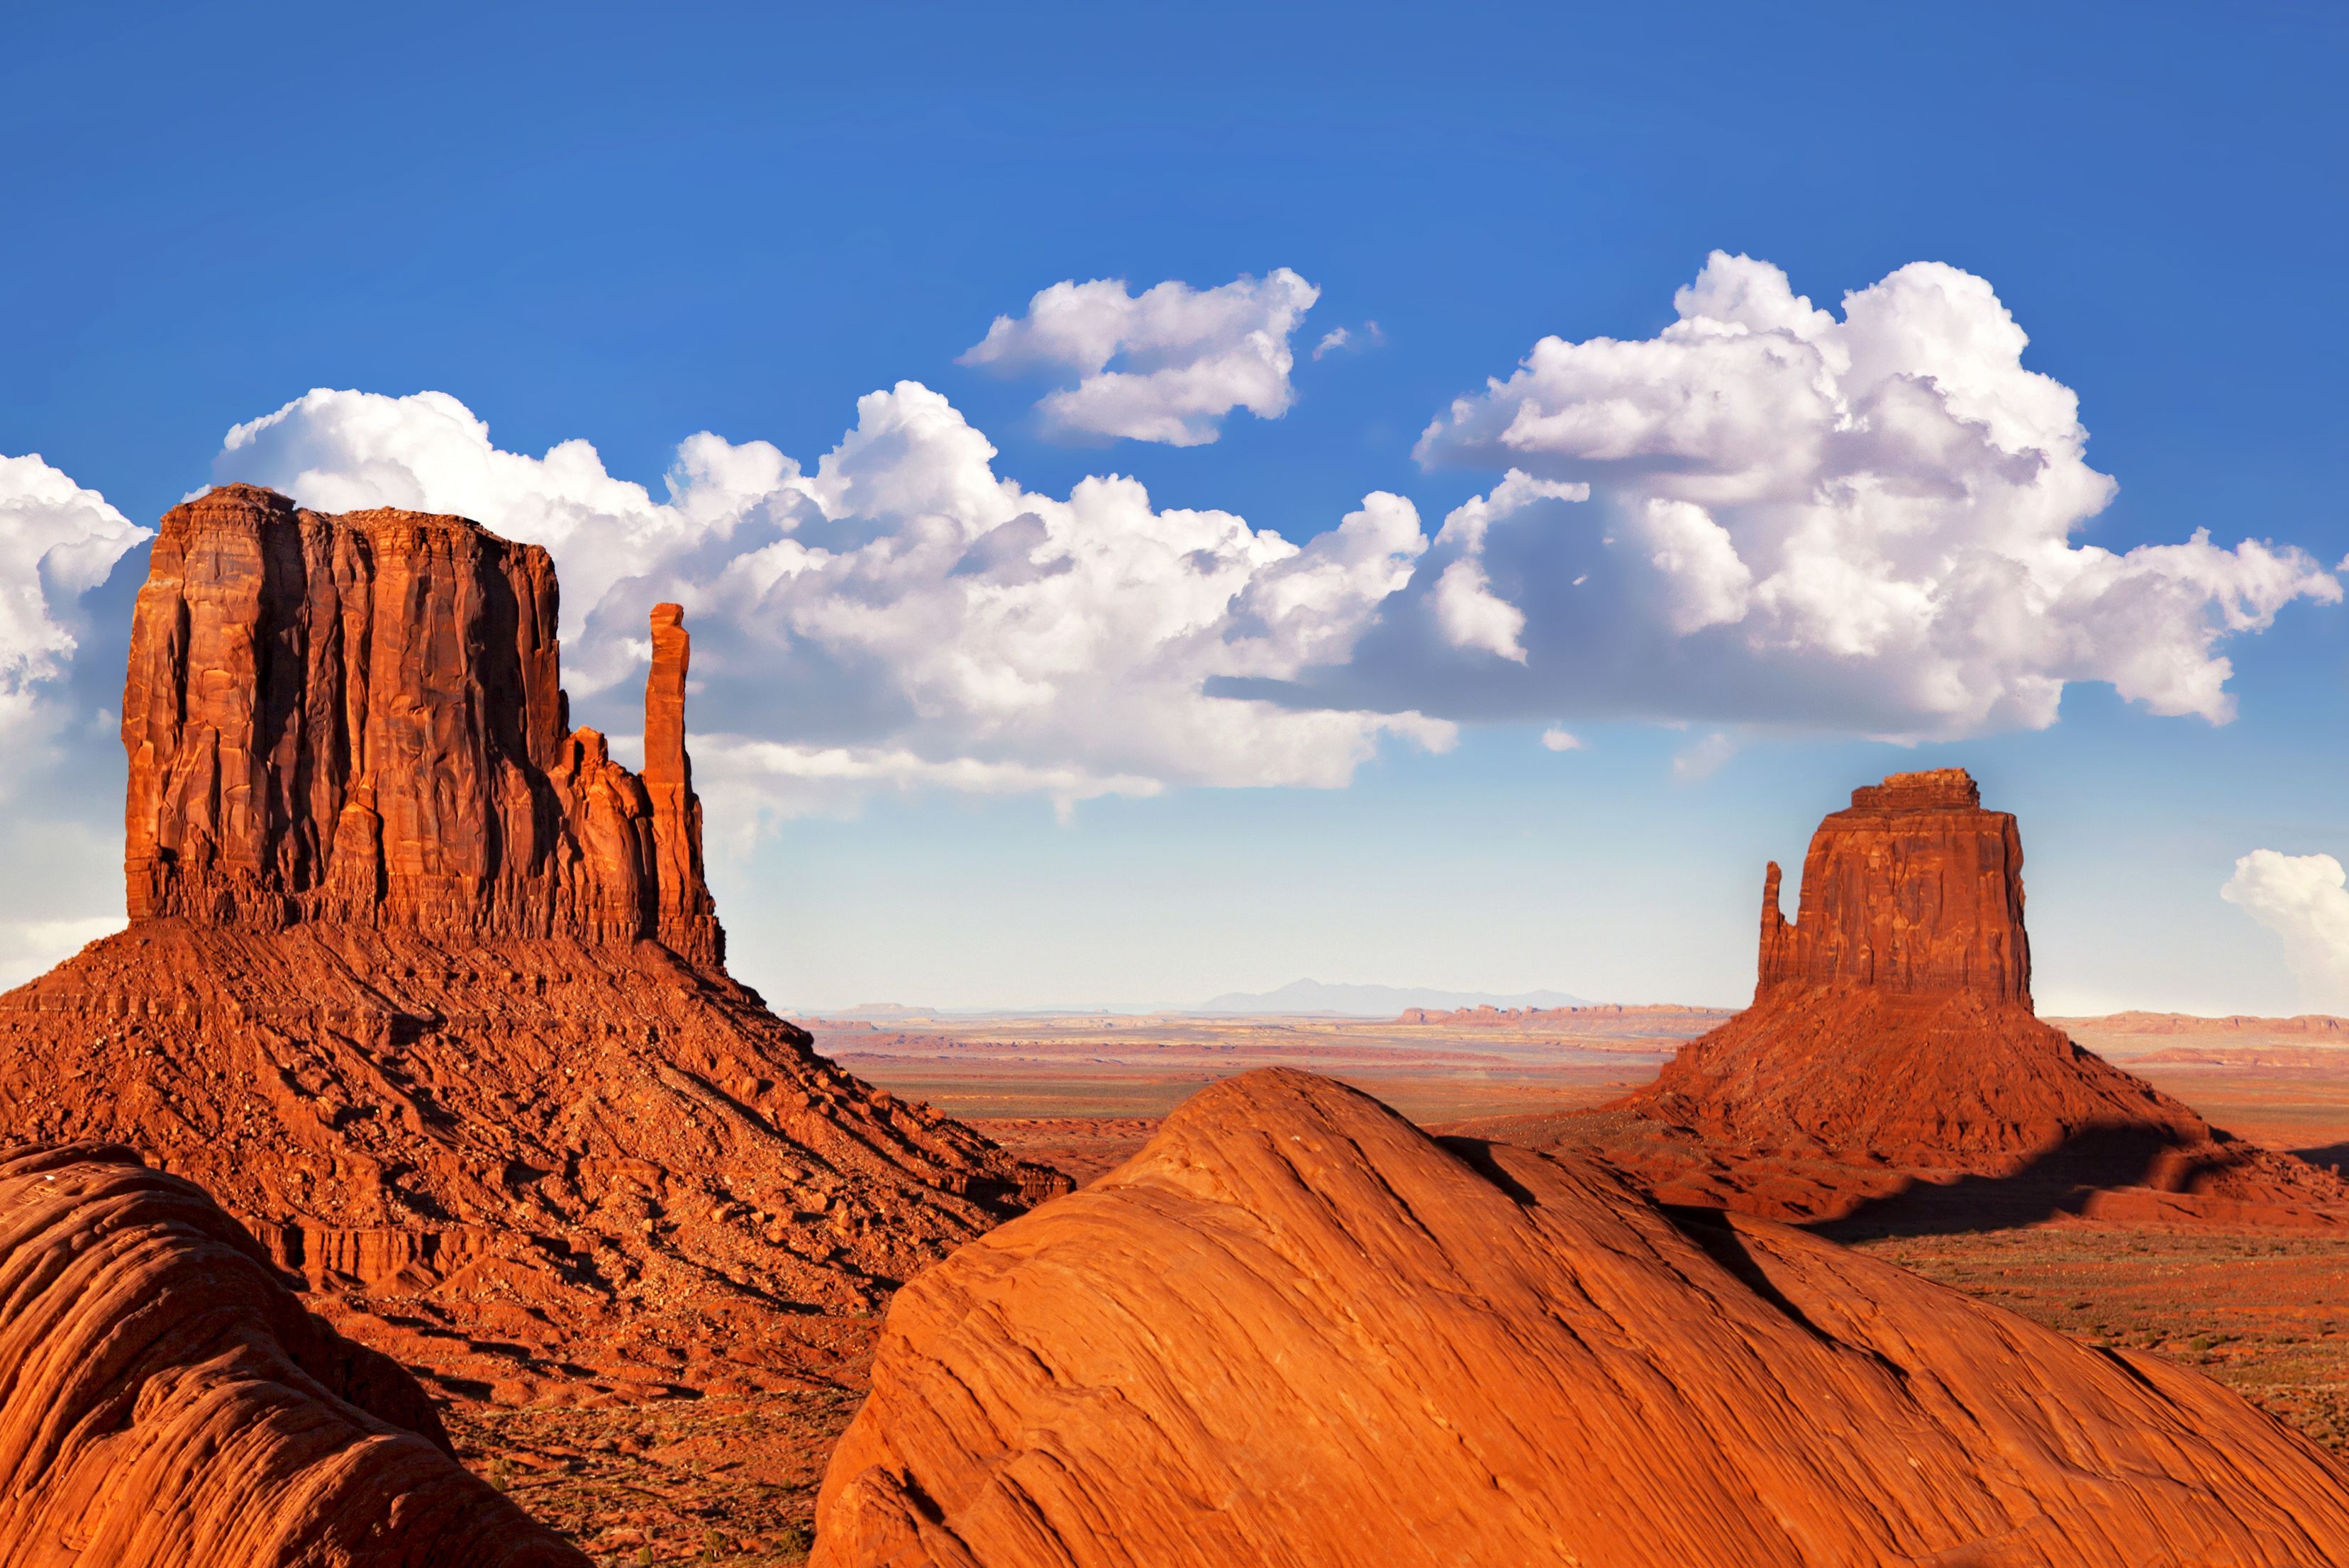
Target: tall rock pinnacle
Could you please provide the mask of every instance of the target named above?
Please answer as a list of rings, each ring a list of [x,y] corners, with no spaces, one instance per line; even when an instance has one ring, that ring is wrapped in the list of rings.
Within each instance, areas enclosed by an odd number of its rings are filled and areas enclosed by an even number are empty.
[[[722,962],[723,938],[704,879],[701,809],[692,787],[690,760],[686,749],[685,696],[691,646],[679,604],[656,604],[651,616],[653,655],[646,688],[645,766],[641,778],[650,800],[653,854],[650,884],[654,904],[648,926],[665,944],[686,955]]]
[[[647,770],[641,778],[611,760],[602,734],[569,727],[559,668],[557,585],[545,551],[501,540],[468,520],[380,511],[326,517],[255,487],[227,485],[166,514],[135,612],[121,727],[130,770],[126,813],[127,900],[133,921],[166,915],[264,931],[316,919],[460,934],[658,940],[704,967],[722,964],[724,939],[700,872],[699,812],[683,748],[687,637],[678,605],[654,611],[655,663],[647,693]]]

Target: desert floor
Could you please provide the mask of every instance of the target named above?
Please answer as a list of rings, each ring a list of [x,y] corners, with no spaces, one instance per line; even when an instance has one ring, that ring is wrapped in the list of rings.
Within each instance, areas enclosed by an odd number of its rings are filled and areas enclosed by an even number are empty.
[[[1678,1044],[1726,1016],[1695,1009],[1628,1011],[1561,1027],[1461,1027],[1351,1019],[1043,1016],[814,1022],[819,1048],[871,1082],[973,1122],[1001,1142],[1090,1181],[1139,1149],[1164,1112],[1214,1079],[1264,1064],[1304,1068],[1353,1083],[1427,1127],[1593,1106],[1646,1080]],[[1852,1238],[1857,1245],[2091,1343],[2150,1350],[2200,1368],[2338,1451],[2349,1451],[2349,1227],[2338,1233],[2123,1224],[2062,1215],[2020,1228]],[[449,1412],[461,1454],[533,1511],[573,1535],[599,1564],[802,1562],[823,1462],[863,1394],[846,1383],[751,1398],[512,1410],[462,1406]],[[2098,1020],[2057,1020],[2079,1040],[2248,1140],[2335,1165],[2349,1158],[2349,1048],[2246,1027],[2181,1035],[2101,1029]]]

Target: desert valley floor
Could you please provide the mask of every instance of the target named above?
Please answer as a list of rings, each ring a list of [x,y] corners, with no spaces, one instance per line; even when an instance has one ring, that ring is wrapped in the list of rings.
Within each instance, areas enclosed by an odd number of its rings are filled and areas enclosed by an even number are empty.
[[[1138,1150],[1166,1111],[1210,1082],[1257,1066],[1287,1065],[1332,1076],[1375,1095],[1425,1127],[1507,1137],[1509,1122],[1599,1104],[1647,1081],[1679,1045],[1727,1016],[1706,1008],[1594,1009],[1569,1023],[1407,1023],[1358,1018],[1068,1015],[971,1017],[914,1013],[808,1021],[821,1050],[868,1082],[968,1121],[1012,1150],[1088,1181]],[[2212,1224],[2127,1223],[2060,1212],[2021,1226],[1868,1234],[1864,1226],[1830,1233],[1912,1270],[2093,1344],[2150,1350],[2213,1376],[2336,1451],[2349,1451],[2349,1229],[2292,1233]],[[450,1425],[466,1461],[606,1564],[721,1561],[786,1563],[802,1560],[823,1463],[863,1390],[849,1382],[796,1391],[578,1408],[502,1409],[459,1402]],[[2325,1164],[2349,1159],[2349,1032],[2313,1034],[2261,1019],[2213,1021],[2129,1015],[2056,1021],[2077,1040],[2248,1140]]]

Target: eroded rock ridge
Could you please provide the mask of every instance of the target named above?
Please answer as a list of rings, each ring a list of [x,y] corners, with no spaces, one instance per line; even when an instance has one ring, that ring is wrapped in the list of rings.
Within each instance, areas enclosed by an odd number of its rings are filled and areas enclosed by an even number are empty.
[[[1662,1211],[1599,1164],[1464,1140],[1434,1141],[1368,1098],[1325,1079],[1274,1068],[1226,1080],[1188,1101],[1133,1161],[1094,1184],[990,1233],[914,1282],[892,1305],[867,1402],[834,1454],[821,1494],[816,1568],[1076,1568],[1609,1563],[1613,1568],[1877,1568],[1891,1563],[2135,1568],[2152,1563],[2287,1565],[2349,1560],[2349,1478],[2328,1454],[2219,1385],[2158,1357],[2097,1350],[1806,1233],[1738,1215]]]
[[[284,1288],[258,1246],[192,1184],[149,1169],[126,1149],[66,1145],[12,1149],[0,1161],[0,1568],[104,1563],[105,1568],[585,1568],[587,1560],[459,1466],[425,1391],[390,1359],[341,1338]]]

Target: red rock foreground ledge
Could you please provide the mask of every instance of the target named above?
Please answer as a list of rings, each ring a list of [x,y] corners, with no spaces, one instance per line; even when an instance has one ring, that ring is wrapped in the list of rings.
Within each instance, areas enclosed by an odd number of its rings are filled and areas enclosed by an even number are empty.
[[[0,1159],[0,1568],[585,1568],[585,1559],[455,1463],[434,1408],[416,1382],[389,1359],[341,1339],[278,1283],[260,1248],[191,1183],[149,1169],[127,1150],[85,1145],[20,1149]]]
[[[2349,1471],[2218,1384],[2157,1358],[2098,1351],[1815,1237],[1761,1220],[1659,1209],[1599,1165],[1464,1140],[1441,1145],[1369,1098],[1323,1078],[1274,1068],[1224,1081],[1180,1108],[1142,1153],[1113,1174],[970,1243],[899,1294],[888,1317],[869,1401],[836,1450],[820,1498],[816,1568],[1137,1568],[1576,1563],[1640,1568],[1930,1563],[1982,1568],[2293,1564],[2349,1561]]]

